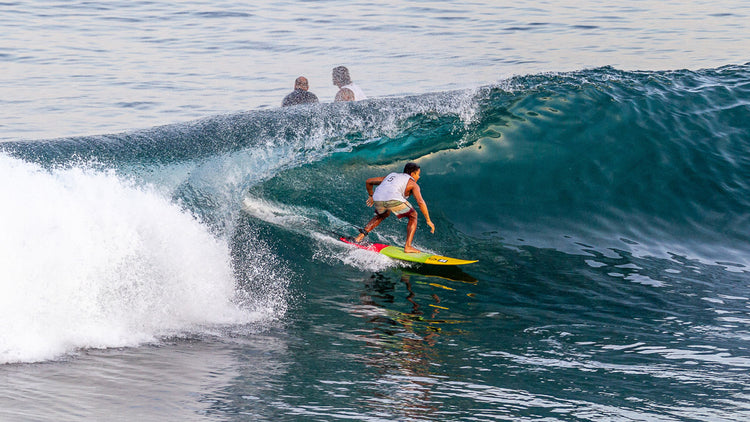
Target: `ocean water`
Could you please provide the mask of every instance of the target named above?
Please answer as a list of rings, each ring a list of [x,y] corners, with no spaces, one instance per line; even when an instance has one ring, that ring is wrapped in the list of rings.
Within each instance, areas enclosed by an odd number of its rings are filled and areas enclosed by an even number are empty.
[[[548,1],[529,4],[484,1],[356,2],[119,1],[105,2],[11,1],[0,3],[0,91],[0,420],[5,421],[310,421],[352,420],[373,421],[747,421],[750,417],[750,128],[750,3],[726,0],[645,2]],[[452,269],[409,265],[339,243],[335,234],[353,235],[370,217],[363,180],[401,170],[408,160],[422,165],[421,187],[437,229],[432,235],[421,220],[415,241],[417,248],[480,262]],[[354,103],[333,103],[330,69],[343,63],[371,99]],[[306,75],[321,104],[279,108],[298,75]],[[389,218],[370,236],[375,241],[403,244],[405,223]]]

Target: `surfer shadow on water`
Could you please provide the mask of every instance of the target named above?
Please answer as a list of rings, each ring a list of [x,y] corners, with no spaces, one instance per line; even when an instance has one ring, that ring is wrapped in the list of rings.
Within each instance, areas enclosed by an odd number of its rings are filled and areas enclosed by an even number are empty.
[[[350,306],[347,312],[364,320],[367,326],[355,337],[367,344],[361,353],[361,361],[374,369],[377,376],[376,385],[389,386],[384,390],[374,392],[373,400],[368,403],[374,410],[388,412],[398,409],[399,417],[425,417],[440,410],[440,402],[431,397],[435,387],[443,378],[443,374],[436,372],[435,364],[441,362],[440,337],[461,334],[460,324],[468,321],[455,317],[455,313],[441,296],[445,294],[461,294],[461,286],[457,282],[475,285],[478,280],[458,269],[435,269],[428,266],[416,266],[409,268],[394,269],[385,273],[378,272],[365,279],[358,303]],[[456,329],[445,330],[448,326]]]

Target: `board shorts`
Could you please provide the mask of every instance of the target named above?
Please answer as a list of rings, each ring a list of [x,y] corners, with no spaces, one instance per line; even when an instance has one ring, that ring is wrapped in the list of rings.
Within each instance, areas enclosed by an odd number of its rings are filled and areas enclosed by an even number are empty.
[[[381,215],[388,211],[390,211],[395,214],[398,218],[409,217],[413,212],[416,217],[416,211],[414,210],[409,202],[404,202],[397,200],[391,200],[387,201],[374,201],[373,205],[375,209],[375,214]]]

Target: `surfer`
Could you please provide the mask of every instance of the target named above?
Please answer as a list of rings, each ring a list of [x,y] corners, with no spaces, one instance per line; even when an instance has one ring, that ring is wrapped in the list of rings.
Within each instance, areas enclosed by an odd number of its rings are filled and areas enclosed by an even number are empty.
[[[418,215],[406,198],[413,196],[426,220],[426,224],[431,227],[431,233],[435,232],[435,227],[430,218],[427,206],[422,197],[420,189],[417,183],[421,174],[421,170],[418,164],[411,162],[406,164],[402,173],[391,173],[386,176],[366,179],[366,188],[369,196],[366,202],[367,206],[374,206],[375,215],[360,232],[360,234],[353,240],[357,243],[362,242],[367,234],[377,227],[383,220],[393,213],[399,218],[408,217],[407,234],[404,250],[407,253],[416,253],[421,252],[412,246],[412,242],[417,226]],[[377,186],[373,193],[373,186]]]
[[[301,104],[314,103],[318,103],[319,101],[316,95],[308,91],[309,87],[307,78],[300,76],[295,80],[294,91],[289,94],[283,99],[282,104],[283,107]]]
[[[358,101],[368,99],[364,93],[357,85],[352,82],[348,69],[343,66],[338,66],[333,69],[332,74],[332,83],[340,88],[335,97],[335,102],[344,101]]]

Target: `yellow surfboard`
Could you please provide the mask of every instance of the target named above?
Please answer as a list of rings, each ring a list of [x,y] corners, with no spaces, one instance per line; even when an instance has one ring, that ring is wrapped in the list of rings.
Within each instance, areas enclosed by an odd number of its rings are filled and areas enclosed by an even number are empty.
[[[359,248],[379,253],[395,259],[412,262],[435,265],[449,265],[451,266],[468,264],[478,262],[475,260],[465,260],[442,256],[423,252],[415,253],[406,253],[403,248],[379,243],[356,243],[352,240],[344,237],[340,237],[341,241]]]

